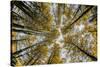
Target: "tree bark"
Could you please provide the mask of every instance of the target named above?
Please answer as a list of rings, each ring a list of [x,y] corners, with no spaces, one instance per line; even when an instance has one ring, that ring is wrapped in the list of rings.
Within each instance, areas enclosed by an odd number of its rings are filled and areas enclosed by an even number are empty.
[[[47,42],[47,40],[43,40],[45,41],[42,41],[33,45],[20,50],[13,53],[12,55],[20,54],[22,52],[33,47],[38,45],[43,44],[46,42]]]

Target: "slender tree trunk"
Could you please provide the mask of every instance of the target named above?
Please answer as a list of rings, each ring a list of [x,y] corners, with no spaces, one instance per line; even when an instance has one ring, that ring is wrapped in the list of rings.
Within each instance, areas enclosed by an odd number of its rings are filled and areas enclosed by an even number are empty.
[[[20,50],[13,53],[12,55],[20,54],[22,52],[28,49],[33,48],[33,47],[38,45],[43,44],[46,42],[47,42],[47,40],[43,40],[45,41],[42,41],[33,45]]]
[[[37,62],[41,55],[38,55],[37,57],[31,65],[33,65]]]
[[[28,62],[24,64],[26,65],[29,65],[34,59],[36,56],[37,58],[38,52],[37,52],[33,54],[32,53],[31,59],[28,60],[30,61],[26,61]]]
[[[53,51],[48,59],[48,60],[47,64],[51,64],[51,61],[54,54],[54,52]]]
[[[21,1],[16,1],[18,2],[14,2],[14,6],[15,5],[20,9],[32,19],[33,19],[33,15],[32,17],[33,14],[31,10]]]
[[[15,12],[13,11],[11,11],[12,18],[15,17],[17,18],[18,17],[23,20],[28,21],[28,20],[23,17]]]
[[[82,17],[94,7],[92,6],[90,7],[83,12],[79,17],[70,24],[67,28],[71,27],[74,23],[75,23]]]
[[[74,24],[81,18],[94,7],[92,6],[89,7],[77,18],[69,25],[64,28],[63,30],[65,30],[71,28],[72,25]]]
[[[76,47],[82,52],[88,56],[94,61],[97,61],[97,58],[88,53],[75,44],[73,42],[72,45]]]
[[[20,29],[12,28],[12,31],[22,33],[32,35],[44,35],[42,36],[47,35],[51,34],[49,32],[45,32],[44,30],[44,32],[40,32],[32,30],[26,29]]]
[[[26,38],[24,39],[20,39],[12,40],[12,42],[21,41],[28,40]]]
[[[71,21],[75,18],[79,11],[81,7],[80,4],[79,6],[75,12],[73,13],[75,13],[72,19],[71,20]]]

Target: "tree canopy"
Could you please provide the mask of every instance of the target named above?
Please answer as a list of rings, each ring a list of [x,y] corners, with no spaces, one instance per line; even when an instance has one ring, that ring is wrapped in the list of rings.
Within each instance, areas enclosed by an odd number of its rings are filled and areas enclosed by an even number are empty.
[[[11,1],[11,65],[14,66],[34,65],[41,64],[57,64],[75,62],[85,62],[96,61],[97,59],[97,6],[93,5],[88,5],[72,4],[54,3],[41,2],[25,1]]]

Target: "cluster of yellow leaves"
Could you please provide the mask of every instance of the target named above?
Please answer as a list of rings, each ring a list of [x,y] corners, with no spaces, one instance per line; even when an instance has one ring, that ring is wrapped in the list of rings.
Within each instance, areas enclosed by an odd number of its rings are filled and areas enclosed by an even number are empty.
[[[54,55],[52,59],[51,63],[56,63],[54,64],[61,63],[60,50],[59,44],[56,44],[56,42],[53,49],[54,51]]]
[[[47,56],[48,52],[48,47],[45,45],[41,45],[37,47],[37,49],[39,52],[40,53],[45,56]]]
[[[61,63],[61,61],[60,56],[53,56],[51,63],[56,64]]]
[[[29,42],[32,46],[33,43],[36,39],[37,38],[33,35],[29,35],[27,41],[28,39],[28,44]]]

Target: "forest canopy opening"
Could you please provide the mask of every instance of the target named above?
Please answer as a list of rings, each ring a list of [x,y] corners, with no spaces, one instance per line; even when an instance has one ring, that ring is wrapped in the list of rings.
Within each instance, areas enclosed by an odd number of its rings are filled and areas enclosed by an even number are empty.
[[[82,62],[86,62],[97,61],[97,6],[93,5],[87,5],[73,4],[51,3],[43,2],[25,1],[11,1],[11,65],[14,66],[36,65],[45,64],[60,64],[67,63]]]

